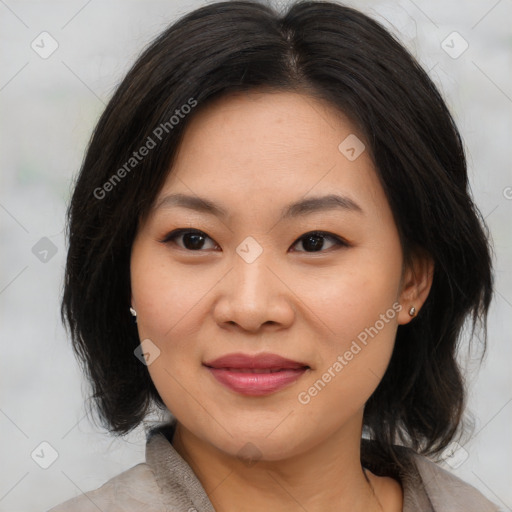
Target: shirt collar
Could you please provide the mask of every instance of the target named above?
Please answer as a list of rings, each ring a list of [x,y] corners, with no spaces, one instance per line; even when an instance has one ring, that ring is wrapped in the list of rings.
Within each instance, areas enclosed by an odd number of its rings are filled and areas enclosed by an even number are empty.
[[[146,462],[153,470],[157,483],[162,491],[163,499],[168,507],[183,510],[189,512],[216,512],[205,490],[190,466],[174,448],[171,444],[176,425],[176,417],[169,422],[158,426],[150,430],[147,437],[146,452]],[[421,457],[409,448],[396,446],[397,456],[405,469],[401,469],[375,450],[375,443],[367,439],[362,439],[361,446],[361,458],[363,466],[379,476],[390,476],[400,481],[403,491],[403,512],[435,512],[425,490],[421,476],[415,463],[415,457]]]

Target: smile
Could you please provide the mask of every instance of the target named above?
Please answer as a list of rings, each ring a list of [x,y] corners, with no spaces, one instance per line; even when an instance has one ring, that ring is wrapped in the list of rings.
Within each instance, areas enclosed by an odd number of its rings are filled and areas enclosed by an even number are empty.
[[[308,369],[307,367],[292,369],[255,369],[227,368],[217,368],[207,367],[212,376],[221,384],[235,392],[243,395],[252,396],[262,396],[274,393],[290,385],[299,379]]]

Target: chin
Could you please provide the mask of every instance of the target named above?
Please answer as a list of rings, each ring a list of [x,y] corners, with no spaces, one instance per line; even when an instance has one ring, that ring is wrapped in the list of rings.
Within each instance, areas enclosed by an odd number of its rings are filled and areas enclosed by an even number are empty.
[[[298,454],[299,452],[295,446],[290,446],[289,442],[284,439],[269,440],[265,435],[251,437],[243,436],[229,441],[223,451],[229,455],[243,461],[248,467],[259,461],[266,461],[270,462],[283,460]]]
[[[298,455],[315,444],[315,439],[302,439],[297,437],[289,424],[286,428],[276,427],[280,422],[273,422],[271,428],[264,424],[259,428],[253,424],[252,428],[248,428],[246,424],[230,425],[229,431],[232,437],[221,428],[212,433],[211,427],[204,439],[219,450],[230,456],[235,457],[245,462],[249,466],[259,460],[264,461],[280,461]],[[304,430],[299,430],[300,434],[305,435]]]

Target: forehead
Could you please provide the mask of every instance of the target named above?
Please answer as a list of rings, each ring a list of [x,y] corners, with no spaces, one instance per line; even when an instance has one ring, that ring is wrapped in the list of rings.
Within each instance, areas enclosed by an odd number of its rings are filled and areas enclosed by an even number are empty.
[[[335,144],[341,134],[349,134],[357,131],[345,114],[326,102],[305,94],[290,92],[249,91],[224,96],[205,106],[196,113],[187,127],[185,136],[194,141],[204,137],[212,143],[228,145],[230,140],[243,138],[247,144],[239,150],[248,154],[259,147],[284,145],[297,151],[303,146],[302,153],[307,154],[311,149],[318,148],[321,141],[323,146]]]
[[[368,196],[382,202],[383,194],[371,159],[362,136],[345,115],[331,105],[307,95],[290,92],[251,92],[229,95],[218,99],[197,111],[187,125],[174,162],[155,204],[172,191],[205,197],[234,200],[243,205],[267,208],[270,203],[290,203],[309,194],[317,196],[337,192],[359,203],[364,202],[361,196]]]

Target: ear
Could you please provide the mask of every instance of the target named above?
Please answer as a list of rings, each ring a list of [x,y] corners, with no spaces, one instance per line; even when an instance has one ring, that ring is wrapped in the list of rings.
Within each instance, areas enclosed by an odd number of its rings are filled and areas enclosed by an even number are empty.
[[[402,279],[399,300],[402,307],[398,316],[398,325],[404,325],[411,321],[420,311],[429,294],[433,280],[434,272],[434,262],[432,257],[424,249],[415,249],[413,251],[410,264],[405,268]],[[412,306],[415,308],[415,315],[411,316],[409,312]]]

